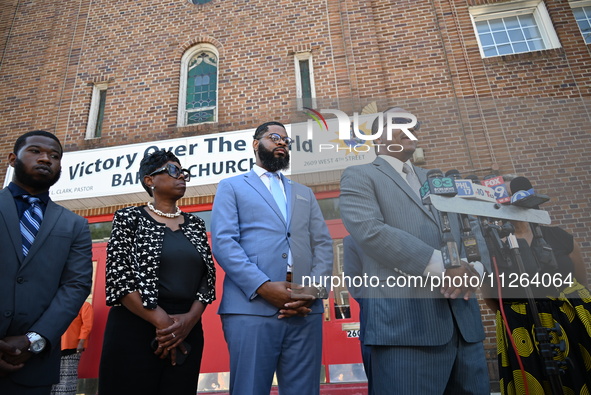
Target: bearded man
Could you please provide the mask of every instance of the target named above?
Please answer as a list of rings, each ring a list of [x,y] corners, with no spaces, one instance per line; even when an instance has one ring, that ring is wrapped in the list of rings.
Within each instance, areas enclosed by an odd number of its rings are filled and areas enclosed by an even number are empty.
[[[8,164],[14,168],[14,175],[8,187],[0,191],[0,243],[3,247],[0,262],[0,309],[2,316],[0,323],[0,393],[4,395],[45,395],[50,394],[52,384],[59,382],[61,337],[78,312],[90,291],[92,279],[91,238],[88,225],[85,219],[54,203],[49,196],[49,188],[57,182],[60,176],[63,150],[59,139],[51,133],[44,131],[33,131],[24,134],[16,140],[13,151],[8,157]]]
[[[319,394],[321,366],[323,298],[327,296],[326,289],[319,284],[308,284],[303,288],[303,276],[319,279],[331,275],[333,258],[332,241],[315,197],[311,189],[286,178],[280,171],[288,168],[291,139],[280,122],[266,122],[255,130],[253,147],[257,161],[250,172],[223,180],[218,185],[212,211],[212,252],[225,273],[223,293],[219,311],[230,356],[230,394],[261,394],[270,392],[274,374],[276,374],[281,395]]]

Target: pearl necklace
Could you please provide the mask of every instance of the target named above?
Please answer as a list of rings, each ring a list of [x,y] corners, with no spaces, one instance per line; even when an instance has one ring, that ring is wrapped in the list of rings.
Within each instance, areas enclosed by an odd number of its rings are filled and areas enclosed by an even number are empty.
[[[155,208],[151,202],[147,202],[147,206],[151,211],[160,216],[170,218],[175,218],[181,215],[181,210],[178,206],[176,213],[165,213]]]

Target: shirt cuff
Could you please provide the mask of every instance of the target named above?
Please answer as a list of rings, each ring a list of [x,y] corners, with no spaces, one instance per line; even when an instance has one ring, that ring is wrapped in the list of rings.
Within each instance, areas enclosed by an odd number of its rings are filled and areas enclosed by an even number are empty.
[[[475,261],[470,263],[473,267],[478,273],[481,279],[483,279],[482,278],[484,274],[484,265],[479,261]]]
[[[257,292],[256,291],[250,296],[249,300],[253,300],[259,296]],[[270,281],[270,279],[267,279],[267,280],[260,284],[258,288],[257,286],[257,290],[265,283]]]
[[[444,267],[442,255],[440,250],[434,250],[432,255],[428,263],[428,264],[423,273],[424,276],[441,276],[444,272]]]

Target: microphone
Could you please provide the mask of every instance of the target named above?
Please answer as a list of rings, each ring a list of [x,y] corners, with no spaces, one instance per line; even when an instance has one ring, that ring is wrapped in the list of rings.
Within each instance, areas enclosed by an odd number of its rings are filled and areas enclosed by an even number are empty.
[[[538,209],[540,204],[545,203],[551,199],[546,195],[536,194],[530,181],[525,177],[520,176],[513,179],[510,183],[510,188],[513,193],[510,204],[521,207]]]
[[[452,178],[444,176],[441,170],[437,169],[432,169],[427,172],[427,179],[419,191],[424,204],[430,204],[429,196],[434,195],[448,196],[452,197],[456,195],[457,191],[454,180]],[[461,266],[461,261],[458,249],[457,244],[454,240],[449,219],[447,212],[439,211],[440,223],[440,229],[442,233],[442,244],[441,251],[444,267],[444,269]]]
[[[469,175],[464,178],[472,181],[472,183],[476,184],[481,185],[481,183],[478,177],[479,176],[473,175]]]
[[[445,172],[445,177],[448,177],[454,180],[457,192],[457,196],[463,198],[479,200],[491,202],[496,202],[496,200],[493,189],[479,185],[480,184],[474,182],[470,179],[462,179],[459,171],[455,169]],[[477,181],[478,179],[476,175],[468,176]]]
[[[426,201],[429,195],[453,196],[457,195],[457,189],[454,181],[452,178],[444,176],[440,169],[432,169],[427,172],[427,179],[423,185],[420,190],[420,196],[424,203],[428,203]]]
[[[495,197],[497,202],[503,204],[509,203],[511,199],[507,190],[505,184],[503,177],[494,175],[489,175],[484,178],[483,183],[484,186],[492,188],[494,191]]]
[[[445,173],[445,177],[449,177],[455,180],[457,179],[461,179],[461,175],[459,171],[456,169],[450,169]]]
[[[455,183],[457,191],[457,196],[466,199],[470,199],[483,201],[495,203],[497,202],[495,191],[491,188],[472,183],[472,181],[465,179],[461,180],[455,180]]]
[[[442,177],[443,175],[442,171],[439,169],[432,169],[427,172],[427,177],[429,178],[438,177]]]
[[[476,237],[472,229],[471,221],[469,216],[465,214],[457,213],[457,216],[460,224],[461,236],[460,242],[463,247],[466,254],[466,257],[469,262],[479,261],[481,260],[481,256]],[[445,176],[453,179],[456,185],[458,192],[457,196],[464,197],[463,192],[467,192],[466,187],[467,185],[473,192],[472,187],[476,187],[478,186],[474,184],[469,180],[461,180],[461,173],[456,169],[451,169],[445,173]]]

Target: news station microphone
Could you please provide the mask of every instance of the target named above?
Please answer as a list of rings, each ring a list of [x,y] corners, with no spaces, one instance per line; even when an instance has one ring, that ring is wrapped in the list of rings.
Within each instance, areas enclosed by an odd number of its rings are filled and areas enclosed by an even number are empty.
[[[476,184],[480,185],[481,183],[478,177],[479,176],[473,175],[469,175],[464,178],[470,180],[475,184]]]
[[[430,194],[444,196],[453,196],[457,195],[457,189],[454,180],[449,177],[445,177],[440,169],[432,169],[427,172],[427,179],[420,190],[420,196],[424,204],[429,204],[428,198]]]
[[[505,182],[502,176],[499,176],[492,174],[484,177],[484,178],[481,184],[484,186],[492,188],[494,191],[495,197],[498,203],[502,204],[506,204],[510,203],[510,197],[508,192],[505,186]]]
[[[495,245],[489,243],[501,243],[500,239],[489,239],[490,229],[497,220],[488,216],[482,217],[482,213],[478,216],[464,214],[460,216],[462,227],[462,243],[467,258],[469,262],[478,261],[482,262],[487,269],[490,270],[491,255],[499,248]],[[483,202],[494,204],[498,203],[496,190],[482,184],[476,175],[469,175],[455,181],[458,192],[457,196],[467,200]],[[486,243],[486,249],[478,246],[476,236],[473,230],[473,226],[479,228]],[[450,170],[446,174],[456,178],[456,170]],[[505,257],[498,254],[497,261],[506,261]]]
[[[471,180],[467,179],[460,179],[454,178],[459,176],[459,172],[455,175],[456,170],[446,172],[446,176],[449,176],[454,179],[457,191],[457,196],[466,199],[479,200],[483,201],[497,203],[495,192],[492,188],[486,187],[479,184],[474,184]]]
[[[432,169],[427,172],[427,176],[428,178],[437,177],[442,177],[443,175],[442,171],[439,169]]]
[[[427,180],[420,189],[420,195],[424,204],[430,204],[429,195],[454,196],[458,193],[453,179],[449,177],[445,177],[440,169],[432,169],[427,172]],[[456,241],[455,241],[451,232],[451,228],[447,212],[439,211],[440,219],[440,227],[442,234],[442,244],[441,251],[444,267],[445,269],[455,267],[461,267],[461,261]]]
[[[475,235],[472,229],[470,218],[467,214],[457,214],[460,225],[461,233],[461,243],[465,251],[467,260],[470,262],[481,261],[481,255]],[[452,178],[455,182],[458,189],[458,193],[459,195],[461,187],[457,183],[462,179],[460,172],[456,169],[451,169],[445,173],[445,177]],[[462,180],[468,182],[470,180]]]
[[[539,209],[539,205],[551,200],[547,195],[536,194],[530,181],[525,177],[520,176],[513,179],[510,183],[510,188],[513,194],[511,197],[511,204],[517,206],[521,207]]]
[[[457,179],[461,179],[462,178],[460,172],[456,169],[450,169],[452,170],[448,170],[445,174],[445,177],[449,177],[455,180]]]

